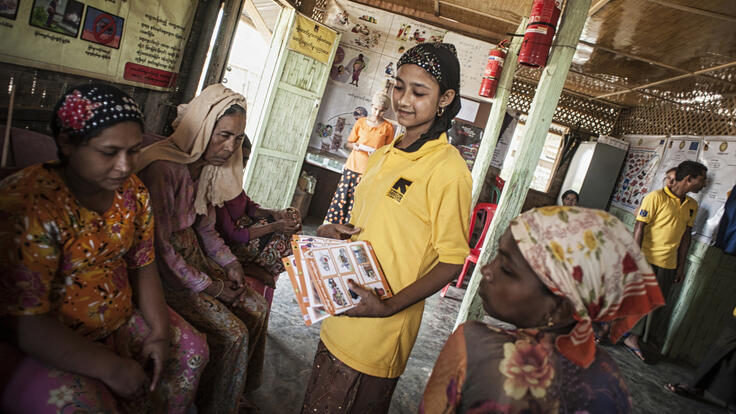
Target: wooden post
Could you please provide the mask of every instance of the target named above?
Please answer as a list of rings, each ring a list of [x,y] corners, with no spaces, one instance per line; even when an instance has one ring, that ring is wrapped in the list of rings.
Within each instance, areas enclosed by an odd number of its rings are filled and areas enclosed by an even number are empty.
[[[2,157],[0,161],[0,167],[5,168],[7,165],[8,154],[11,149],[10,141],[11,137],[12,122],[14,102],[17,86],[14,82],[11,85],[10,99],[8,109],[8,113],[6,123],[6,127],[4,133],[4,139],[2,153]]]
[[[498,241],[507,228],[510,221],[518,215],[525,200],[557,105],[592,0],[568,0],[559,27],[559,31],[553,45],[548,61],[539,82],[530,109],[526,129],[522,138],[521,155],[517,160],[510,178],[506,183],[500,199],[499,204],[485,240],[479,260],[474,270],[460,308],[455,327],[470,319],[480,320],[483,316],[482,302],[478,296],[478,288],[481,277],[480,270],[496,253]]]
[[[471,210],[477,204],[484,182],[503,123],[507,108],[515,71],[518,64],[518,55],[523,37],[515,36],[510,44],[507,56],[492,105],[490,113],[472,172],[473,184]],[[524,32],[526,25],[527,19],[523,18],[515,33],[519,34]]]
[[[225,74],[229,58],[233,40],[235,36],[245,0],[224,0],[223,13],[218,34],[211,55],[209,67],[205,69],[207,71],[205,80],[204,87],[221,82]]]

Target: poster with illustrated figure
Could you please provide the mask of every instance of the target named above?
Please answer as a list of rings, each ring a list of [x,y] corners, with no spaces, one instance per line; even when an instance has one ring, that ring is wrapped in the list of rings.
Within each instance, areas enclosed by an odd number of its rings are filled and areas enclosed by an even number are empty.
[[[698,240],[704,243],[714,243],[719,222],[724,212],[724,206],[730,192],[736,183],[736,139],[732,136],[705,136],[702,141],[702,145],[697,160],[708,168],[707,183],[698,195],[699,201],[699,209],[693,229],[693,236]]]
[[[341,43],[378,53],[382,53],[386,40],[386,36],[394,14],[370,7],[343,1],[333,1],[328,4],[327,16],[325,23],[330,27],[342,33]]]
[[[431,42],[442,42],[448,30],[446,30],[419,22],[399,15],[395,15],[388,33],[386,44],[383,51],[384,55],[391,56],[398,59],[404,52],[417,44]]]
[[[666,136],[647,136],[629,135],[621,138],[631,143],[626,156],[622,170],[614,189],[611,204],[629,212],[635,214],[644,196],[654,188],[658,188],[662,186],[654,184],[653,177],[656,172],[663,154],[666,141]]]
[[[310,140],[309,145],[312,151],[324,151],[345,159],[350,154],[343,147],[356,120],[370,114],[372,96],[382,89],[390,94],[396,74],[396,63],[401,54],[409,48],[419,43],[442,40],[448,31],[371,7],[340,0],[329,0],[326,9],[325,24],[342,33],[342,35]],[[390,122],[396,118],[390,108],[382,116]]]
[[[348,45],[338,45],[338,47],[329,76],[329,80],[335,83],[353,86],[359,93],[371,96],[374,83],[374,78],[380,63],[380,55],[376,53],[359,49]]]
[[[367,116],[371,105],[370,98],[357,93],[348,85],[332,85],[328,83],[321,107],[310,138],[309,146],[318,150],[332,153],[346,159],[349,153],[344,146],[355,123],[359,118]]]
[[[97,79],[160,90],[169,90],[175,86],[184,48],[188,38],[197,3],[193,0],[134,1],[120,0],[0,0],[0,58],[3,62],[79,75]]]

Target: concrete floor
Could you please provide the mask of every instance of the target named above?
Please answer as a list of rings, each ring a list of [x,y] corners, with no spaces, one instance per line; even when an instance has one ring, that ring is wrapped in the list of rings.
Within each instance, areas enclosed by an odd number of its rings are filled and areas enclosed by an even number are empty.
[[[263,384],[252,396],[252,400],[260,409],[261,413],[299,413],[310,372],[314,355],[319,338],[319,326],[308,327],[304,325],[288,278],[278,280],[270,318]],[[392,400],[390,413],[415,413],[425,385],[440,350],[453,327],[464,291],[453,287],[445,298],[440,298],[438,293],[427,299],[424,316],[417,341],[410,357],[405,373],[401,376]],[[605,346],[605,351],[610,353],[617,362],[626,379],[634,404],[634,413],[725,413],[725,409],[715,405],[696,402],[676,396],[662,389],[665,382],[686,382],[693,369],[667,361],[662,361],[655,365],[646,365],[637,360],[623,346]],[[315,227],[313,222],[311,226],[305,226],[305,232],[312,233]]]

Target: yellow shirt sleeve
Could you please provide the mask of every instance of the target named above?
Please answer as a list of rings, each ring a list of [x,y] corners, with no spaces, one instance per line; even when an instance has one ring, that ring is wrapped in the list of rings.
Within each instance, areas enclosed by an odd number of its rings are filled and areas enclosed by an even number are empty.
[[[469,174],[465,174],[457,179],[452,179],[444,185],[433,191],[431,190],[428,198],[430,203],[432,235],[431,239],[434,249],[438,252],[440,262],[451,264],[463,264],[466,257],[469,252],[468,239],[468,233],[472,186],[472,180]]]
[[[657,208],[658,204],[657,199],[655,192],[653,192],[646,195],[643,200],[641,205],[637,213],[636,220],[642,222],[646,223],[650,223],[653,217],[656,213]]]

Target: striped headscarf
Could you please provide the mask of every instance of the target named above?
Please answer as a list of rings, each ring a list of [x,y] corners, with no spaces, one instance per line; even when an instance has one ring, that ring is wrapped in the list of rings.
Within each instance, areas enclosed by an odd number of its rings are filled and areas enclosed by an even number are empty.
[[[577,323],[570,333],[558,336],[555,343],[557,348],[566,358],[583,367],[588,367],[595,359],[595,344],[591,322],[611,322],[610,337],[614,343],[643,316],[665,303],[652,270],[627,228],[615,217],[604,211],[575,207],[551,206],[526,211],[511,222],[510,228],[522,254],[547,288],[555,294],[569,300],[574,309],[573,315]]]

